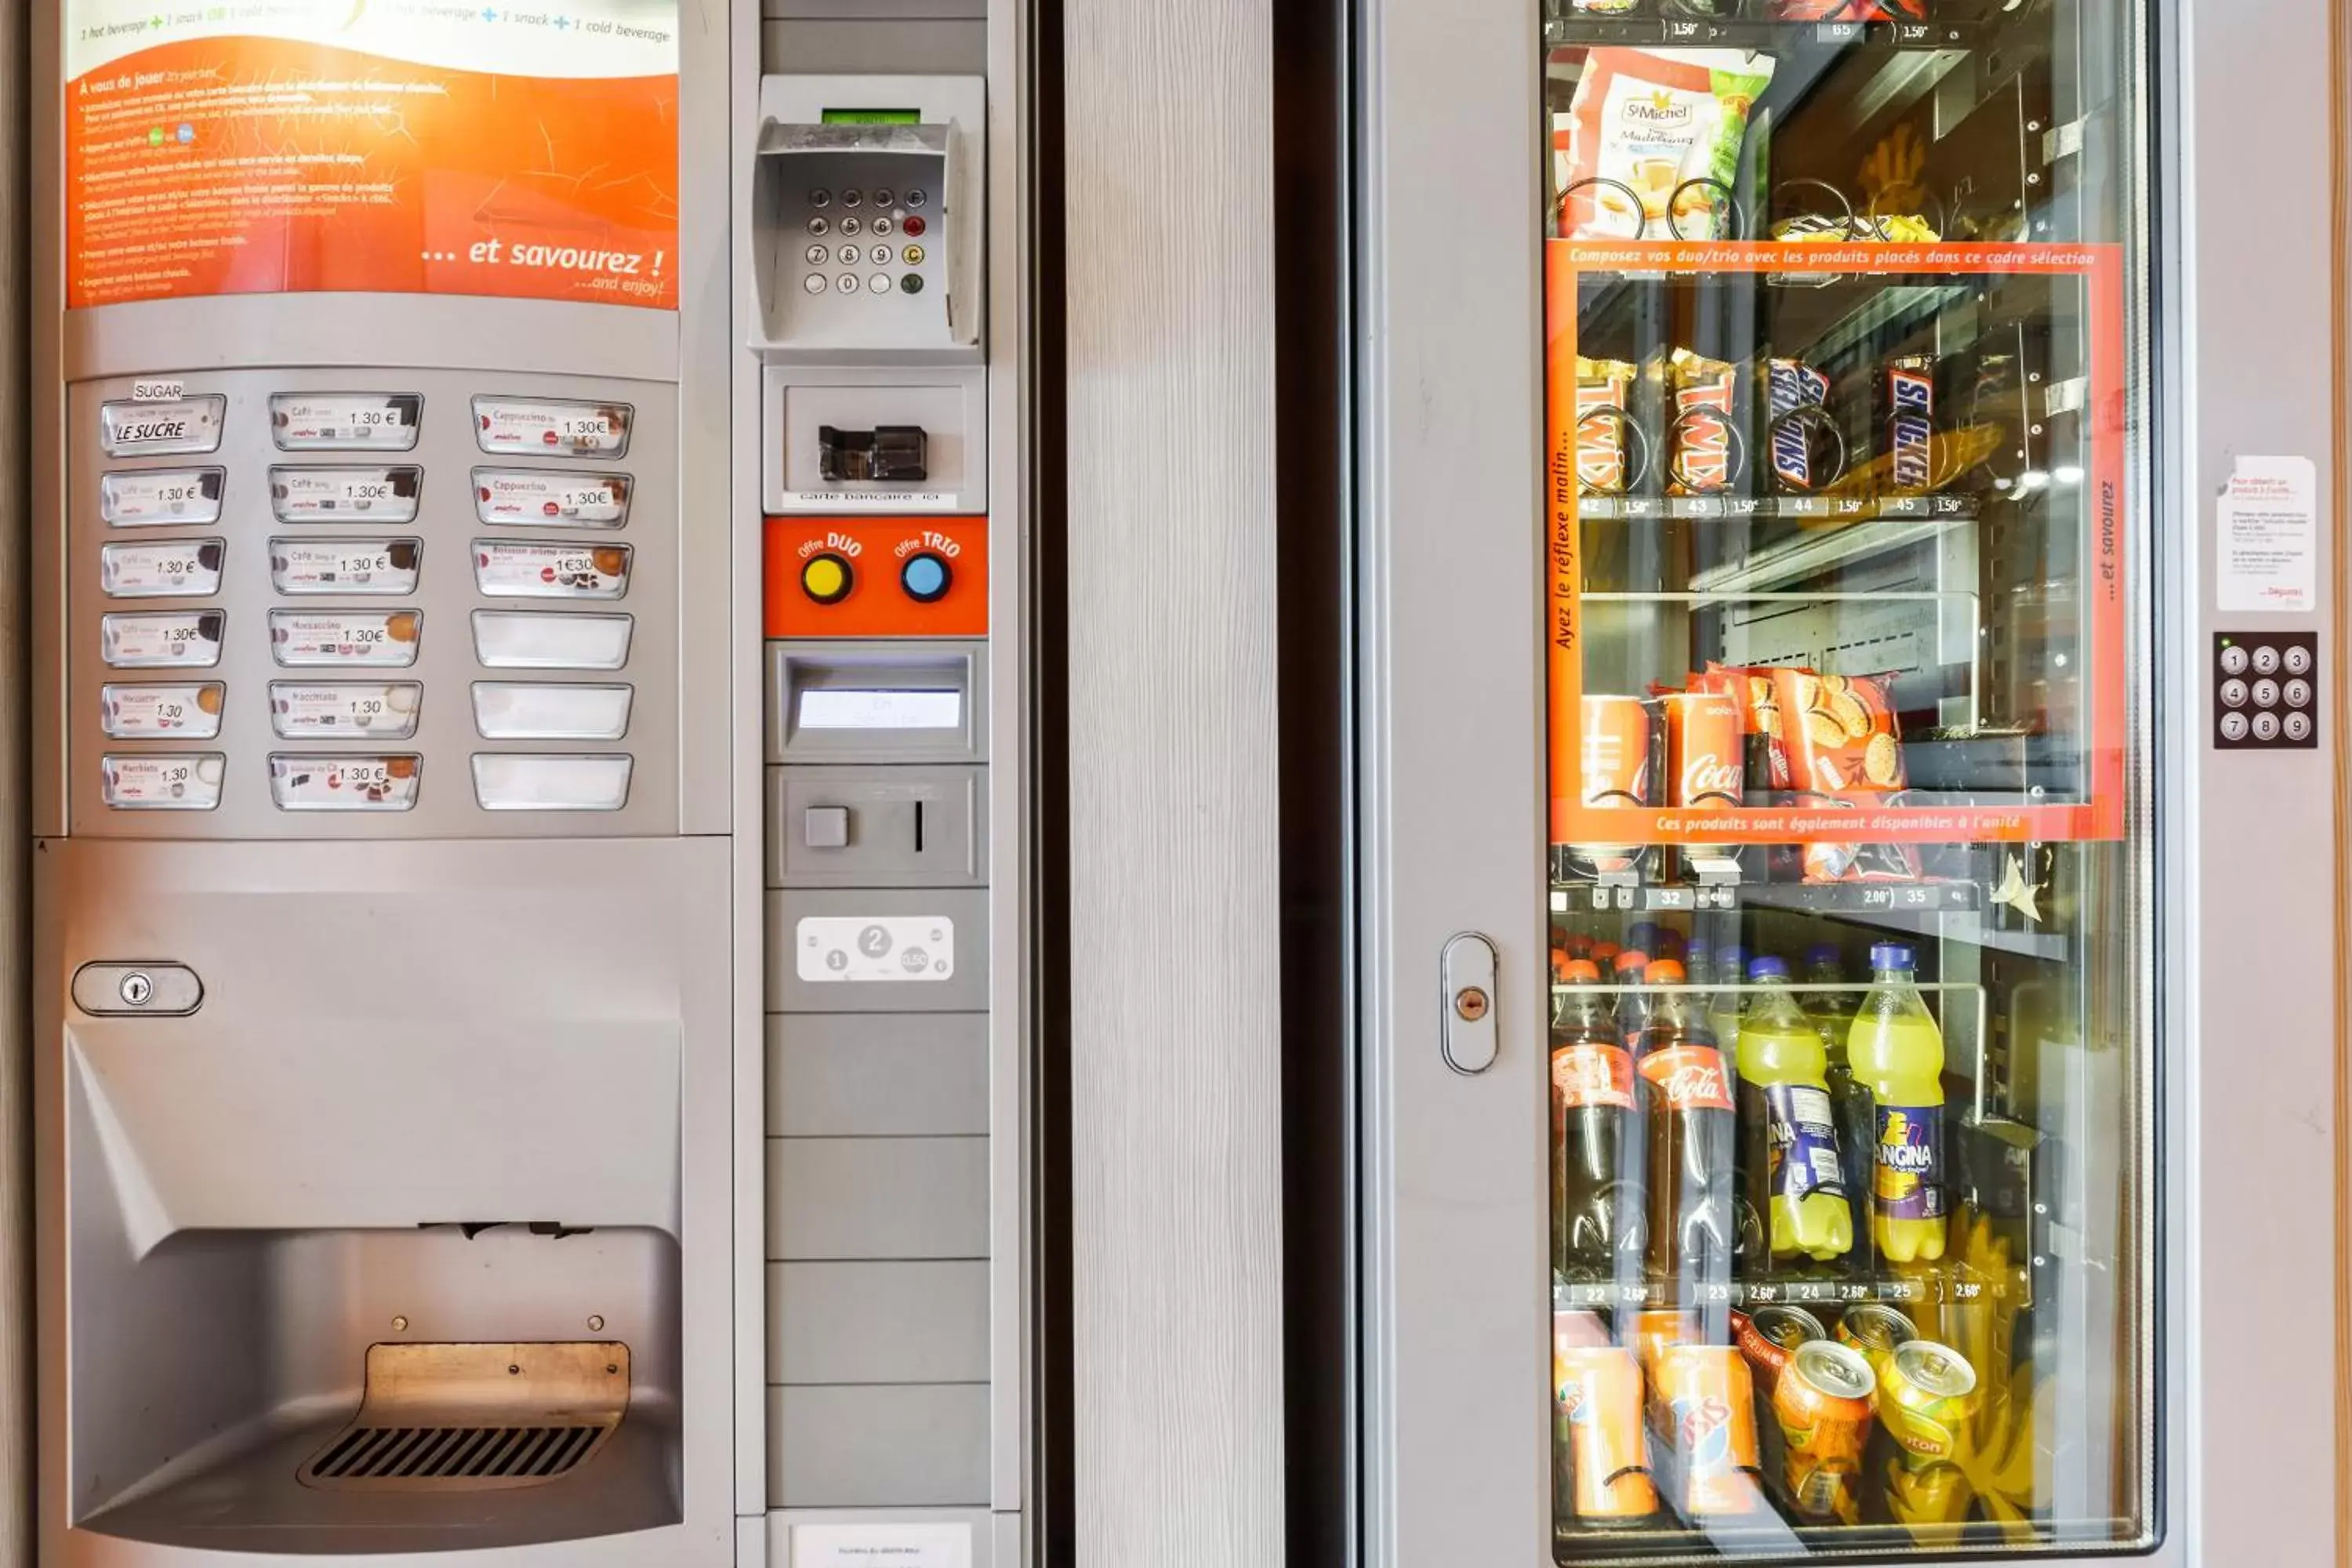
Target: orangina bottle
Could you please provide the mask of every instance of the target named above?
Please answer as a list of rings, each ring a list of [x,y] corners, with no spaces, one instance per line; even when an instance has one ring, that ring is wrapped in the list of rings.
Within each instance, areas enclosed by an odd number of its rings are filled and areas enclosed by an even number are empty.
[[[1875,1098],[1875,1129],[1870,1209],[1873,1235],[1882,1258],[1897,1264],[1939,1260],[1946,1250],[1947,1212],[1942,1152],[1944,1045],[1942,1036],[1914,983],[1915,955],[1907,945],[1882,942],[1872,949],[1874,984],[1852,1026],[1847,1054],[1855,1080],[1870,1089]]]
[[[1760,1096],[1767,1170],[1763,1197],[1771,1255],[1776,1261],[1803,1256],[1824,1261],[1843,1256],[1853,1247],[1853,1226],[1826,1079],[1827,1055],[1819,1033],[1787,989],[1789,975],[1785,961],[1764,955],[1750,962],[1747,974],[1752,989],[1738,1026],[1738,1062],[1744,1092]]]

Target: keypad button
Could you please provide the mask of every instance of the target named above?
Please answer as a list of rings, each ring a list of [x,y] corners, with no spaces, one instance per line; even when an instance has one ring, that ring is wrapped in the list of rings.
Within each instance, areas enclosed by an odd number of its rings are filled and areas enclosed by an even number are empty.
[[[859,247],[853,245],[845,245],[839,247],[837,254],[837,258],[840,264],[845,267],[853,267],[858,264],[862,253]]]
[[[862,232],[863,223],[861,219],[853,216],[843,217],[840,224],[840,232],[845,236],[856,236]]]
[[[868,254],[870,262],[876,266],[887,266],[892,258],[893,253],[891,246],[886,244],[874,246]]]
[[[2246,716],[2237,712],[2229,712],[2222,716],[2220,726],[2221,733],[2225,739],[2233,742],[2242,741],[2247,737],[2250,727]]]
[[[910,209],[919,209],[926,205],[928,198],[926,192],[920,188],[911,188],[904,194],[904,205]]]
[[[2220,663],[2223,673],[2231,675],[2242,675],[2247,670],[2249,663],[2248,654],[2244,647],[2233,645],[2221,650]]]
[[[828,287],[828,281],[824,275],[812,272],[805,277],[803,282],[804,291],[813,295],[824,293]]]
[[[877,187],[872,194],[873,204],[878,207],[888,207],[894,205],[895,199],[893,192],[887,187]]]
[[[812,266],[822,266],[829,258],[830,252],[827,247],[821,244],[812,244],[805,250],[805,259]]]
[[[2300,708],[2310,706],[2313,696],[2312,687],[2306,680],[2298,678],[2290,679],[2283,686],[2283,697],[2288,707]]]
[[[887,236],[893,231],[893,220],[887,216],[877,216],[871,222],[871,233],[879,236]]]
[[[906,265],[911,267],[919,267],[923,262],[927,254],[925,247],[919,245],[907,245],[903,251],[903,259]]]
[[[858,291],[861,286],[860,279],[853,274],[844,273],[836,279],[836,287],[838,291],[844,294],[850,294]]]
[[[822,188],[811,190],[807,197],[808,205],[814,209],[823,209],[831,205],[834,197],[829,190]]]
[[[807,232],[813,236],[824,236],[831,232],[831,222],[823,216],[814,216],[807,221]]]
[[[841,193],[841,204],[846,208],[858,208],[862,204],[865,198],[860,191],[851,189]]]
[[[2264,675],[2274,674],[2280,667],[2280,651],[2274,647],[2264,645],[2255,648],[2252,655],[2252,666],[2256,673]]]
[[[877,295],[885,295],[891,291],[892,286],[890,278],[884,274],[874,274],[869,280],[868,286],[871,292]]]
[[[2252,723],[2252,733],[2258,742],[2267,742],[2276,739],[2280,731],[2281,724],[2278,715],[2266,711],[2254,714]]]
[[[2309,740],[2314,732],[2314,721],[2310,716],[2302,712],[2290,712],[2284,721],[2284,732],[2289,741],[2299,743]]]
[[[2295,676],[2308,675],[2311,671],[2313,660],[2311,649],[2298,645],[2290,647],[2284,653],[2284,668],[2288,674]]]
[[[923,291],[925,281],[920,274],[909,273],[903,276],[900,281],[900,287],[905,293],[911,295],[919,294]]]
[[[2248,699],[2248,689],[2244,680],[2233,677],[2223,681],[2220,689],[2220,698],[2224,705],[2231,708],[2242,707]]]
[[[921,237],[927,230],[928,224],[920,216],[908,216],[901,223],[900,226],[904,234],[910,238]]]
[[[2281,689],[2275,680],[2265,678],[2257,680],[2252,686],[2252,699],[2257,707],[2267,708],[2277,705]]]

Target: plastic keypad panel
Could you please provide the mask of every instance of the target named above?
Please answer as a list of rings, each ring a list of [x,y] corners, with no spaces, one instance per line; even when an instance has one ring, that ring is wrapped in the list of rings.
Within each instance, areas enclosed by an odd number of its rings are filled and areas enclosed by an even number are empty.
[[[2230,632],[2215,635],[2213,680],[2213,742],[2218,750],[2316,750],[2319,743],[2320,681],[2317,636],[2314,633]]]
[[[796,189],[789,192],[783,249],[806,306],[845,326],[866,312],[891,310],[946,285],[940,191],[945,159],[936,154],[843,152],[798,159]]]

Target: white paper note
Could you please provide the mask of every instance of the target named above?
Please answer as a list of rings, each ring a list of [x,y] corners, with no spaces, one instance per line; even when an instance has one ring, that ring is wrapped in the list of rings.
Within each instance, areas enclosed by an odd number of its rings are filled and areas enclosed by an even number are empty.
[[[2249,456],[2238,458],[2232,475],[2218,502],[2215,516],[2217,608],[2221,612],[2312,613],[2316,608],[2317,545],[2315,464],[2308,458]]]

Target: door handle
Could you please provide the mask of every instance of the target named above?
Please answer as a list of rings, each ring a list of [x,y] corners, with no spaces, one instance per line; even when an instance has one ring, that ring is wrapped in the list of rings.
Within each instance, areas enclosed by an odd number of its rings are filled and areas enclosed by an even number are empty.
[[[1449,939],[1441,953],[1441,1049],[1447,1067],[1465,1076],[1479,1075],[1493,1066],[1499,1054],[1496,997],[1497,952],[1493,942],[1479,933],[1464,931]]]

